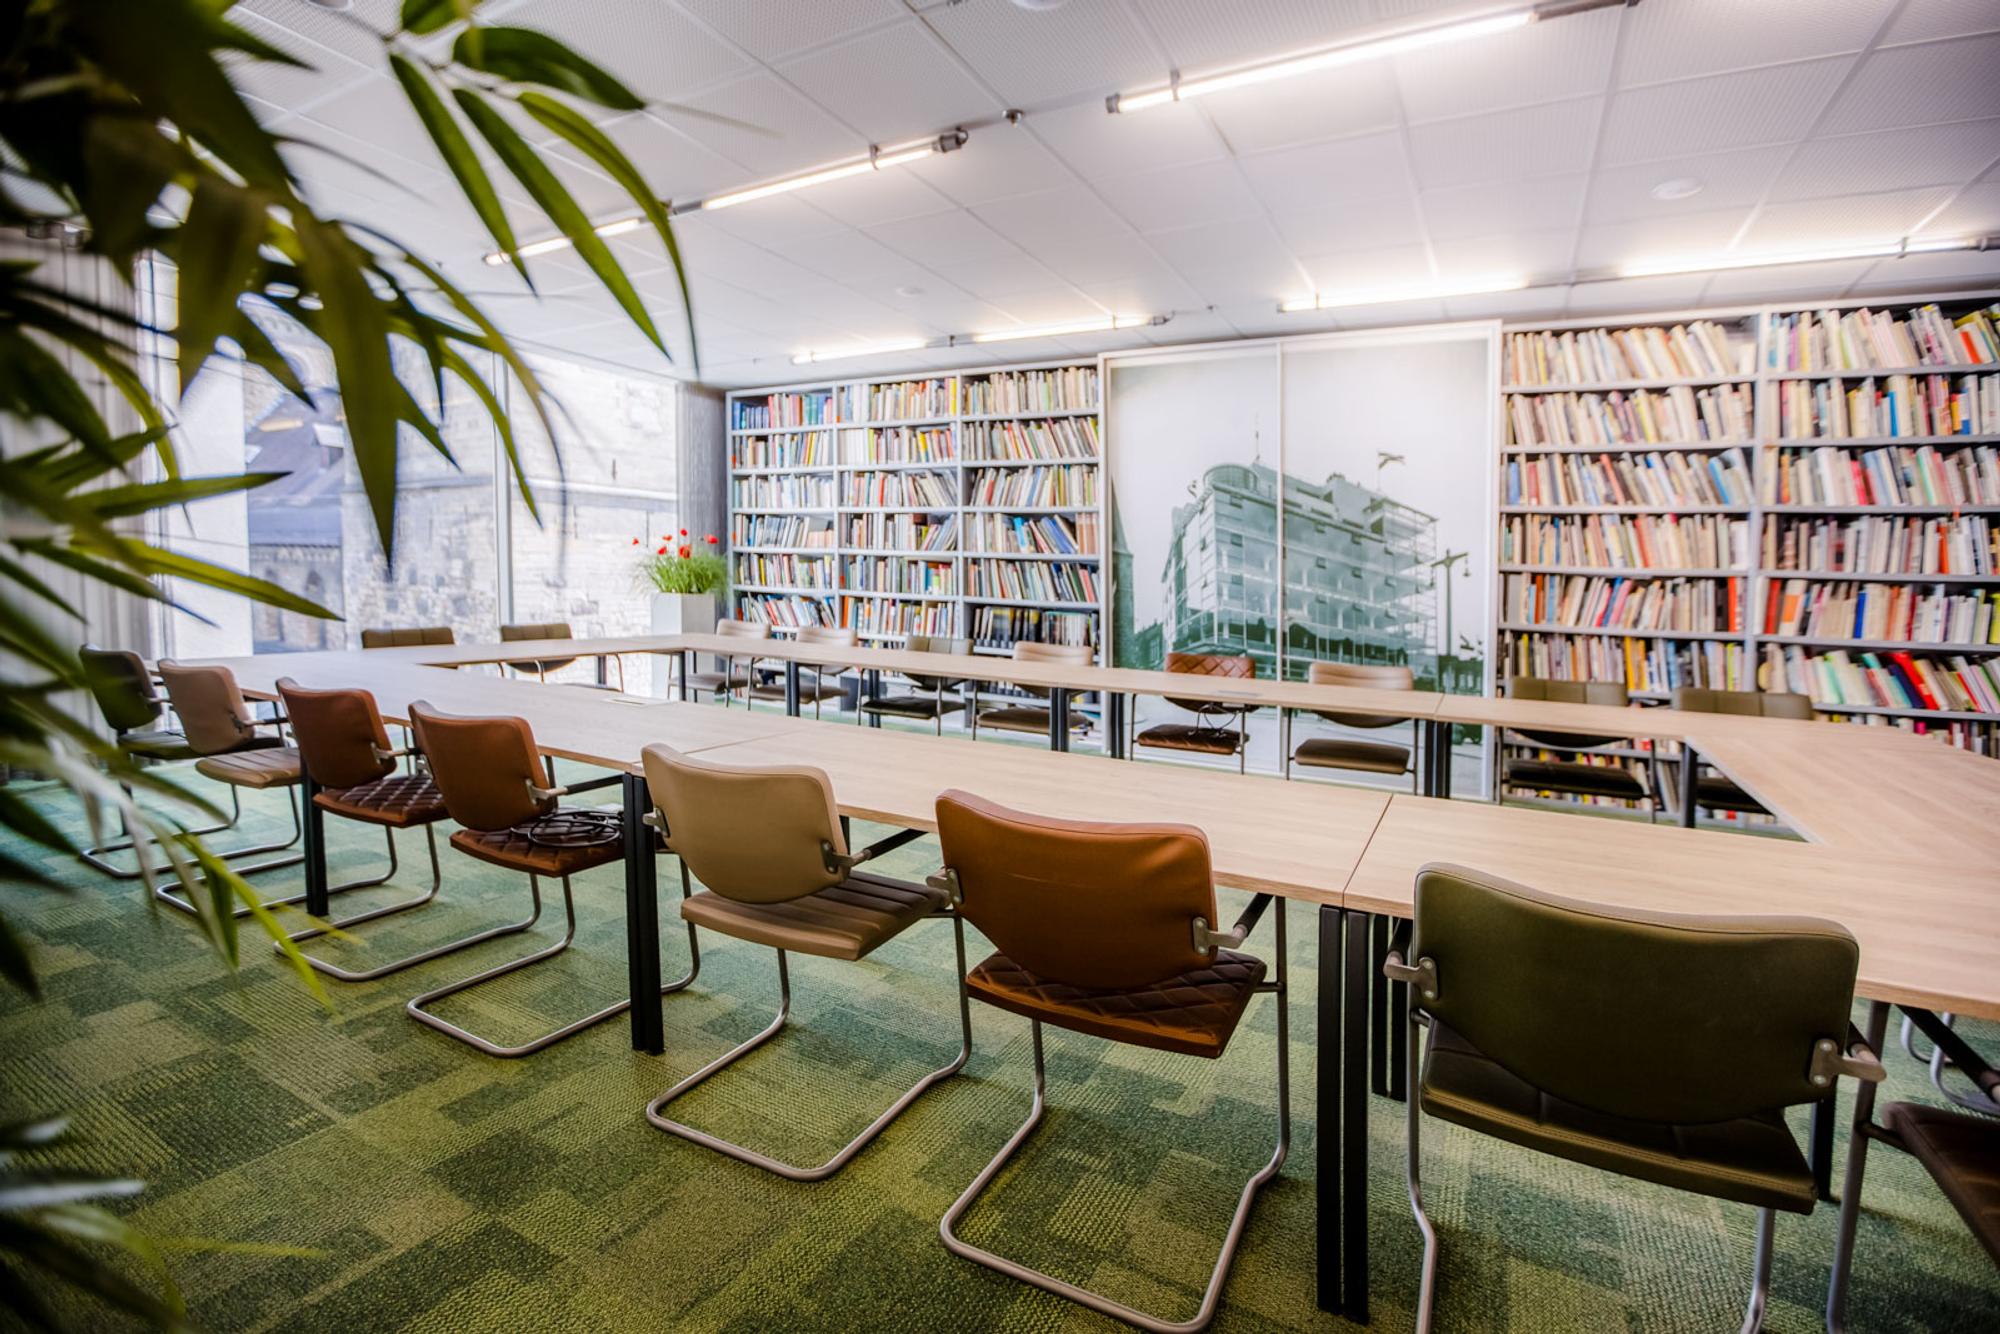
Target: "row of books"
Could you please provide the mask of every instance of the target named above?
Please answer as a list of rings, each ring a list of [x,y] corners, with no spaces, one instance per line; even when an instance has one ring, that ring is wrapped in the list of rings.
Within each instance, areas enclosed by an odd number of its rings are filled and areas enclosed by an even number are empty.
[[[1033,516],[977,515],[970,533],[970,550],[999,553],[1068,555],[1095,555],[1098,551],[1099,516],[1092,511],[1069,516],[1047,515]]]
[[[827,391],[771,394],[762,399],[740,399],[732,401],[731,429],[765,429],[815,425],[831,422],[831,394]]]
[[[835,455],[833,436],[831,431],[806,431],[777,436],[748,436],[737,439],[733,444],[731,465],[733,469],[813,468],[829,468],[833,466]]]
[[[1030,602],[1095,602],[1099,600],[1100,576],[1095,563],[1031,562],[968,560],[966,564],[966,588],[968,597]]]
[[[1785,689],[1810,696],[1818,708],[1873,707],[2000,714],[2000,657],[1971,657],[1963,655],[1935,658],[1902,651],[1849,653],[1845,650],[1814,652],[1795,646],[1766,645],[1764,671],[1768,689]]]
[[[1763,568],[1775,571],[1791,570],[1859,574],[1944,574],[2000,577],[2000,525],[1979,514],[1940,518],[1866,516],[1849,519],[1768,519],[1763,538]]]
[[[1096,409],[1100,401],[1099,378],[1095,365],[1038,370],[1001,372],[965,380],[965,413],[972,415]]]
[[[736,558],[735,580],[738,584],[772,588],[832,590],[836,587],[834,562],[830,556],[803,556],[788,554],[739,553]]]
[[[960,633],[960,608],[951,602],[902,602],[873,598],[843,598],[841,606],[842,623],[863,637],[903,637],[913,634],[956,638]]]
[[[1512,394],[1508,400],[1508,444],[1526,447],[1683,444],[1749,441],[1752,431],[1752,392],[1747,385],[1726,385],[1696,390],[1682,385],[1663,391],[1532,395]]]
[[[1873,376],[1853,385],[1841,380],[1787,380],[1779,383],[1778,436],[1784,440],[1986,434],[2000,432],[2000,375],[1950,377],[1943,375],[1888,375],[1878,384]]]
[[[836,545],[836,534],[831,517],[768,515],[737,515],[732,523],[731,544],[735,549],[770,547],[817,548],[824,547],[830,549]]]
[[[1093,506],[1097,503],[1099,470],[1095,466],[1069,464],[1005,469],[983,469],[972,474],[968,488],[968,504],[980,507],[1013,507],[1036,508]]]
[[[842,568],[842,586],[848,590],[954,597],[957,593],[954,561],[927,561],[885,557],[866,557],[846,560]]]
[[[957,381],[955,377],[937,377],[883,384],[842,386],[839,419],[850,422],[878,422],[923,419],[957,415]]]
[[[1923,365],[1983,364],[2000,363],[2000,341],[1995,338],[1995,322],[2000,306],[1971,311],[1954,319],[1945,315],[1935,303],[1912,309],[1904,320],[1886,311],[1872,311],[1865,307],[1844,313],[1834,310],[1775,316],[1768,335],[1767,363],[1772,370],[1796,372],[1855,370]]]
[[[1846,724],[1891,728],[1904,731],[1976,754],[2000,758],[2000,727],[1986,721],[1936,720],[1888,714],[1845,715],[1829,712],[1826,716],[1829,720]]]
[[[850,517],[847,522],[848,543],[850,547],[872,550],[891,549],[930,553],[954,551],[957,545],[957,515],[949,515],[939,518],[926,512],[889,514],[875,513]]]
[[[1766,594],[1765,633],[1777,635],[1926,644],[2000,644],[2000,625],[1994,618],[1996,594],[1988,590],[1953,592],[1949,586],[1818,581],[1796,578],[1784,580],[1781,589],[1774,580]]]
[[[1088,416],[1032,420],[973,423],[966,426],[966,448],[969,459],[980,460],[1098,459],[1100,453],[1097,418]]]
[[[1514,623],[1563,627],[1681,632],[1731,632],[1742,630],[1741,579],[1637,579],[1616,577],[1515,573],[1504,576],[1501,620]]]
[[[1752,689],[1742,644],[1723,641],[1681,641],[1538,633],[1514,633],[1506,647],[1505,662],[1509,673],[1561,680],[1621,682],[1632,692],[1665,693],[1683,686],[1733,690]]]
[[[951,463],[957,458],[952,429],[948,428],[891,427],[847,432],[843,462],[850,464],[901,463]]]
[[[828,599],[789,594],[737,594],[737,618],[751,623],[779,627],[798,627],[810,625],[833,626],[835,622],[832,606]]]
[[[1505,504],[1516,506],[1646,505],[1667,508],[1695,505],[1748,505],[1753,492],[1748,462],[1740,447],[1713,454],[1686,452],[1611,455],[1558,455],[1509,460],[1505,472]]]
[[[842,479],[842,505],[849,507],[923,506],[938,509],[955,508],[958,503],[956,474],[939,471],[915,470],[894,472],[861,472],[845,475]]]
[[[1736,569],[1748,565],[1749,521],[1720,516],[1620,515],[1557,516],[1528,515],[1506,517],[1501,528],[1501,563],[1509,564],[1559,565],[1614,569]]]
[[[984,606],[972,608],[970,634],[976,645],[989,648],[1008,649],[1016,642],[1033,642],[1087,646],[1096,644],[1097,619],[1095,613],[1009,607]]]
[[[1535,386],[1748,375],[1755,351],[1749,341],[1732,341],[1728,331],[1712,321],[1700,320],[1687,325],[1637,328],[1523,332],[1509,335],[1506,360],[1507,382],[1510,386]]]
[[[1987,445],[1952,449],[1929,446],[1886,446],[1860,452],[1831,447],[1774,454],[1762,474],[1761,497],[1764,504],[1870,505],[2000,505],[2000,447]]]
[[[732,508],[739,509],[812,509],[831,510],[836,500],[833,475],[796,474],[792,475],[755,476],[736,478],[732,484]]]

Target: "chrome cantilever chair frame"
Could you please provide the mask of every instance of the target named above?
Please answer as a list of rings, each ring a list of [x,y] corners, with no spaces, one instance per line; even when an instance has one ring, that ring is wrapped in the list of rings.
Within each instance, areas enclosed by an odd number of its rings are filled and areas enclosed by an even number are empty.
[[[425,824],[424,830],[432,876],[428,889],[421,895],[288,933],[285,940],[295,944],[431,903],[441,890],[442,871],[435,840],[435,824]],[[376,979],[482,941],[526,927],[503,927],[479,932],[441,946],[429,948],[396,961],[365,970],[349,970],[301,950],[300,954],[314,970],[345,983]],[[394,828],[383,827],[389,855],[389,868],[381,877],[331,888],[329,894],[385,883],[396,875],[399,868]],[[283,943],[273,941],[274,953],[284,954]]]
[[[1257,1194],[1280,1170],[1288,1155],[1290,1138],[1288,1012],[1285,900],[1259,895],[1239,919],[1237,943],[1248,936],[1265,903],[1276,901],[1276,980],[1258,984],[1254,991],[1277,996],[1278,1137],[1272,1157],[1245,1183],[1197,1312],[1185,1322],[1166,1321],[968,1242],[955,1233],[954,1227],[980,1194],[1042,1122],[1046,1106],[1046,1078],[1041,1020],[1031,1020],[1034,1070],[1033,1102],[1027,1119],[947,1211],[940,1223],[940,1237],[952,1253],[1155,1334],[1193,1334],[1211,1321]],[[966,996],[961,965],[961,996]]]

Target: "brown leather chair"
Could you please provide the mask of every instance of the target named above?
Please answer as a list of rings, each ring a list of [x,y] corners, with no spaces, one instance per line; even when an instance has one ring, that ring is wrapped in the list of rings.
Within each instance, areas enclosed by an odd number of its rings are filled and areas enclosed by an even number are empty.
[[[1550,895],[1463,867],[1434,864],[1419,870],[1413,917],[1393,943],[1382,973],[1408,988],[1407,1195],[1425,1244],[1415,1326],[1421,1334],[1431,1322],[1439,1241],[1421,1202],[1419,1134],[1423,1114],[1568,1161],[1758,1209],[1756,1256],[1746,1333],[1759,1329],[1768,1289],[1775,1211],[1810,1214],[1817,1196],[1813,1172],[1785,1119],[1786,1109],[1804,1104],[1828,1105],[1841,1075],[1879,1081],[1883,1067],[1850,1021],[1859,948],[1843,926],[1812,918],[1642,913]]]
[[[963,1257],[1126,1322],[1154,1330],[1195,1330],[1211,1320],[1255,1196],[1284,1163],[1289,1143],[1289,1093],[1284,901],[1276,901],[1275,981],[1267,981],[1265,960],[1238,950],[1274,899],[1258,894],[1230,931],[1220,932],[1207,843],[1199,829],[1171,824],[1098,824],[1049,818],[1011,810],[964,792],[950,790],[937,799],[936,813],[945,869],[932,880],[997,950],[965,976],[969,996],[1031,1020],[1035,1091],[1029,1117],[944,1215],[939,1230],[948,1249]],[[1267,1163],[1246,1183],[1195,1316],[1173,1324],[965,1241],[954,1230],[962,1215],[1036,1128],[1046,1107],[1043,1026],[1054,1026],[1128,1045],[1214,1059],[1224,1054],[1253,994],[1276,994],[1278,1120],[1276,1148]]]
[[[1816,715],[1811,699],[1806,695],[1788,692],[1732,691],[1682,686],[1671,693],[1670,703],[1676,709],[1709,713],[1768,717],[1812,721]],[[1740,813],[1767,814],[1764,807],[1728,777],[1699,765],[1694,776],[1694,801],[1697,808]]]
[[[519,642],[573,638],[572,627],[566,622],[550,622],[507,624],[499,626],[501,642]],[[576,655],[507,663],[512,670],[525,675],[533,675],[545,683],[548,675],[574,664],[578,660]],[[618,668],[618,691],[625,689],[621,655],[611,655]],[[576,682],[594,688],[612,688],[593,682]]]
[[[857,725],[869,716],[933,720],[936,734],[941,736],[945,716],[965,709],[968,705],[963,694],[947,693],[960,691],[966,683],[943,676],[926,674],[904,674],[913,691],[874,696],[862,699],[857,714]],[[969,657],[973,651],[970,639],[911,634],[904,645],[905,651]]]
[[[802,664],[799,698],[802,702],[810,700],[815,718],[820,718],[822,701],[842,698],[846,688],[836,679],[850,670],[845,664]],[[852,628],[809,625],[801,627],[795,642],[802,644],[821,644],[852,649],[858,637]],[[784,702],[787,694],[781,674],[775,677],[760,670],[743,690],[746,706],[756,700]],[[766,666],[775,666],[782,671],[782,660],[769,660]]]
[[[559,798],[619,784],[619,775],[559,787],[540,758],[531,730],[524,720],[511,717],[458,717],[437,712],[423,701],[410,705],[410,720],[418,746],[451,817],[463,827],[451,836],[451,845],[465,855],[528,876],[533,911],[526,919],[491,933],[504,934],[533,927],[542,912],[541,878],[556,878],[562,883],[565,934],[553,945],[419,995],[405,1007],[414,1019],[492,1056],[512,1058],[538,1051],[631,1008],[632,998],[626,998],[524,1043],[501,1046],[424,1009],[432,1002],[555,957],[567,950],[575,937],[576,921],[571,878],[580,872],[624,861],[624,840],[616,815],[558,806]],[[696,973],[693,965],[686,976],[660,988],[664,995],[688,985]]]
[[[134,761],[143,764],[193,760],[198,756],[180,730],[159,727],[168,704],[156,687],[153,677],[138,654],[86,645],[79,650],[79,661],[91,694],[107,725],[112,729],[115,746]],[[144,868],[141,842],[149,850],[158,844],[150,835],[139,835],[133,830],[130,810],[121,810],[122,832],[117,838],[81,849],[78,859],[104,873],[125,881],[169,869],[165,864]],[[136,865],[128,869],[110,861],[110,854],[133,851]],[[191,831],[198,835],[212,834],[233,826],[234,818]],[[133,799],[132,787],[121,783],[128,799]]]
[[[1561,760],[1502,755],[1500,787],[1647,803],[1649,819],[1656,819],[1659,810],[1658,785],[1651,759],[1643,774],[1615,761],[1596,765],[1583,759]],[[1627,688],[1621,683],[1572,681],[1524,676],[1510,676],[1506,690],[1510,698],[1619,707],[1629,707]],[[1535,746],[1582,756],[1627,742],[1629,738],[1514,727],[1509,731]]]
[[[360,633],[361,648],[365,650],[392,647],[450,645],[456,642],[453,629],[448,625],[410,628],[364,628]]]
[[[776,950],[781,999],[778,1015],[764,1030],[681,1080],[647,1105],[648,1121],[670,1133],[792,1180],[816,1181],[833,1175],[927,1089],[961,1070],[970,1053],[969,1006],[960,995],[961,1047],[954,1061],[927,1074],[828,1160],[816,1167],[800,1168],[666,1117],[665,1106],[775,1036],[787,1023],[791,998],[787,952],[857,961],[927,916],[946,916],[953,922],[960,971],[965,960],[962,925],[936,889],[855,870],[862,864],[919,836],[908,830],[850,854],[829,781],[822,771],[806,766],[737,766],[708,762],[655,743],[642,752],[648,787],[670,851],[680,859],[683,893],[681,916],[690,924]],[[690,876],[702,882],[702,892],[692,892]]]
[[[981,727],[1014,732],[1047,734],[1051,725],[1049,707],[1045,705],[1006,704],[988,708],[978,708],[975,689],[972,730],[974,740]],[[1095,651],[1091,646],[1046,643],[1022,640],[1013,643],[1011,655],[1014,660],[1086,665],[1095,662]],[[1073,710],[1070,724],[1072,731],[1088,731],[1090,718]],[[1033,686],[1019,686],[1019,690],[1033,698],[1048,698],[1049,690]]]
[[[747,688],[750,683],[749,665],[753,656],[747,652],[740,662],[734,654],[722,657],[722,671],[686,671],[682,676],[680,696],[684,699],[704,693],[719,697],[727,704],[734,692]],[[771,628],[767,625],[739,620],[720,620],[712,632],[719,636],[757,641],[771,639]]]
[[[1246,716],[1257,706],[1167,696],[1167,703],[1196,715],[1195,723],[1166,723],[1147,728],[1133,737],[1133,748],[1148,747],[1222,756],[1235,755],[1241,773],[1247,762]],[[1198,654],[1169,651],[1164,668],[1170,673],[1249,680],[1255,679],[1255,660],[1248,655]]]
[[[1284,776],[1289,779],[1292,765],[1398,776],[1413,775],[1415,747],[1341,737],[1312,737],[1291,746],[1288,709],[1285,713]],[[1308,684],[1413,692],[1415,685],[1413,673],[1408,666],[1356,664],[1316,660],[1308,664]],[[1345,712],[1337,710],[1311,710],[1317,716],[1344,727],[1358,729],[1379,729],[1415,721],[1389,716]]]

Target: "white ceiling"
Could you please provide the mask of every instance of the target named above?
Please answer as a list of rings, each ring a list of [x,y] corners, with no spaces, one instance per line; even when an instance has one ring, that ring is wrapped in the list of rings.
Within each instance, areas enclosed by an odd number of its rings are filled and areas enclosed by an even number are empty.
[[[1130,314],[1171,314],[1160,328],[838,362],[842,374],[1092,353],[1110,347],[1493,315],[1541,317],[2000,282],[2000,254],[1951,254],[1589,284],[1282,317],[1277,302],[1321,290],[1594,270],[1668,253],[1809,250],[1856,242],[2000,232],[2000,6],[1995,0],[1656,0],[1549,21],[1485,39],[1116,117],[1103,110],[1106,93],[1326,41],[1353,27],[1463,0],[1076,0],[1035,12],[1007,0],[486,0],[487,19],[551,31],[665,106],[604,121],[664,197],[695,198],[966,124],[971,140],[959,153],[676,221],[692,274],[705,380],[727,387],[795,379],[794,351]],[[317,69],[244,68],[238,78],[276,129],[367,164],[300,149],[292,157],[322,209],[380,224],[481,294],[510,333],[546,348],[657,372],[665,368],[573,256],[531,259],[541,299],[480,259],[490,246],[385,72],[378,32],[393,28],[397,0],[359,0],[343,15],[300,0],[241,0],[237,18]],[[675,283],[658,244],[613,241],[687,369]],[[585,207],[610,217],[630,211],[616,187],[589,166],[566,160],[560,170]],[[1692,197],[1665,203],[1651,189],[1683,176],[1703,185]],[[509,203],[525,238],[544,233],[516,190]],[[675,108],[751,122],[754,132]]]

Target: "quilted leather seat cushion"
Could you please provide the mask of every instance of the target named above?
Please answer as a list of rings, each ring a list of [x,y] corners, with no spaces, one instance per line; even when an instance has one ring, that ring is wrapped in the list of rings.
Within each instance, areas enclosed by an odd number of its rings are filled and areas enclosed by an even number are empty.
[[[1294,754],[1294,763],[1304,766],[1334,768],[1395,775],[1408,772],[1411,755],[1408,749],[1398,745],[1341,738],[1313,738],[1300,743]]]
[[[408,827],[426,824],[445,818],[447,812],[442,795],[427,774],[394,773],[372,782],[337,791],[321,791],[315,795],[315,804],[329,812],[349,819],[395,827]]]
[[[971,996],[1002,1009],[1060,1027],[1140,1047],[1214,1058],[1224,1051],[1267,967],[1261,957],[1219,949],[1213,963],[1147,986],[1125,990],[1091,990],[1041,979],[999,952],[990,956],[969,972],[966,983]]]
[[[1045,707],[1027,706],[1004,706],[981,711],[977,716],[978,726],[1000,730],[1046,734],[1050,726],[1049,710]],[[1088,730],[1089,718],[1073,711],[1071,715],[1071,729],[1079,731]]]
[[[941,893],[924,886],[857,874],[842,883],[798,899],[774,903],[745,903],[705,889],[682,902],[681,915],[688,922],[743,940],[793,952],[856,961],[937,909],[944,902]]]
[[[965,706],[963,700],[948,694],[941,701],[932,695],[897,694],[881,696],[871,700],[862,700],[861,712],[930,719],[941,713],[947,715],[961,711]],[[1046,727],[1045,717],[1041,726]]]
[[[1752,813],[1762,812],[1764,808],[1731,779],[1718,775],[1703,775],[1696,780],[1696,804],[1710,809]]]
[[[1924,1166],[1995,1261],[2000,1265],[2000,1122],[1951,1110],[1896,1101],[1885,1108],[1883,1119]]]
[[[1647,795],[1644,787],[1633,773],[1621,766],[1597,765],[1570,762],[1520,759],[1507,761],[1504,771],[1504,782],[1510,786],[1639,800]]]
[[[1443,1024],[1434,1022],[1423,1068],[1422,1108],[1432,1115],[1556,1157],[1707,1196],[1809,1214],[1815,1195],[1810,1169],[1783,1117],[1776,1112],[1709,1124],[1689,1125],[1628,1120],[1562,1101],[1521,1080]]]
[[[301,780],[299,751],[289,746],[248,750],[204,757],[197,761],[195,769],[206,777],[235,786],[262,789],[295,785]]]
[[[118,739],[118,745],[129,754],[142,758],[161,761],[183,760],[196,758],[198,753],[190,746],[183,734],[177,731],[160,730],[128,733]]]
[[[1247,741],[1235,728],[1204,726],[1196,724],[1162,724],[1145,729],[1134,738],[1136,745],[1222,755],[1233,755]]]
[[[622,838],[603,844],[553,847],[533,842],[522,829],[516,827],[494,831],[459,830],[451,836],[451,844],[468,855],[513,870],[544,876],[559,877],[622,861],[624,850]]]

